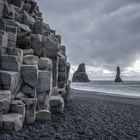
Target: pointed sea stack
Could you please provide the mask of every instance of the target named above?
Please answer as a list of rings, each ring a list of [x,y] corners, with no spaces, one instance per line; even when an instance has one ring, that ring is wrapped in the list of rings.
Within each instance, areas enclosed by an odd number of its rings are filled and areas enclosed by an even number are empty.
[[[85,65],[84,63],[81,63],[78,68],[77,70],[73,75],[72,82],[90,82],[90,81],[86,72]]]
[[[117,74],[116,75],[115,82],[123,82],[120,76],[120,69],[119,65],[116,69]]]

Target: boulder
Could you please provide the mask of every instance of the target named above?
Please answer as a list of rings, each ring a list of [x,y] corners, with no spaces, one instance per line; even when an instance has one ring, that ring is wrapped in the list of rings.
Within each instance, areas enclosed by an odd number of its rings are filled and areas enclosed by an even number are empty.
[[[86,72],[85,65],[84,63],[81,63],[78,68],[77,70],[73,75],[72,82],[90,82],[90,81]]]
[[[18,73],[16,72],[2,71],[0,71],[0,89],[3,90],[7,90],[11,91],[12,97],[12,99],[14,99],[17,93],[17,91],[19,87],[19,80]]]
[[[3,129],[7,131],[17,131],[21,129],[22,129],[23,123],[22,119],[22,115],[20,114],[12,113],[8,113],[10,114],[5,114],[0,116],[0,129]]]
[[[27,98],[23,99],[23,101],[24,102],[26,106],[25,119],[27,124],[31,124],[35,122],[36,110],[37,99],[35,98]]]
[[[47,110],[38,110],[36,113],[36,121],[47,121],[51,120],[51,112]]]
[[[62,97],[58,96],[51,96],[50,99],[50,111],[53,113],[62,113],[64,110],[64,101]]]
[[[10,110],[11,96],[11,92],[9,91],[4,90],[0,90],[0,114],[2,114],[6,113]]]
[[[119,65],[116,69],[116,75],[115,82],[123,82],[120,76],[120,68]]]

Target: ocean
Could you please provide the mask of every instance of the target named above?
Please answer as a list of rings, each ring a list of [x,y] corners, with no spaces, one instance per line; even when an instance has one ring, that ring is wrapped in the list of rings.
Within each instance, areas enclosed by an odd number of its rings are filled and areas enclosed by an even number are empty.
[[[89,83],[72,83],[71,86],[73,89],[88,91],[102,92],[108,94],[112,95],[114,94],[122,96],[127,96],[140,97],[140,81],[128,81],[120,83],[116,83],[112,81],[92,81]]]

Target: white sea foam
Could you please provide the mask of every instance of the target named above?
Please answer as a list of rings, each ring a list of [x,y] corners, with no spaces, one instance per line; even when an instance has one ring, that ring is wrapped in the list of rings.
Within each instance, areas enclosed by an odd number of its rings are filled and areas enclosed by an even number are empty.
[[[125,96],[140,97],[140,82],[136,81],[131,81],[127,82],[117,83],[110,81],[93,81],[89,83],[72,83],[72,88],[77,90],[90,91],[101,92],[106,93],[112,95],[114,94],[119,95]]]

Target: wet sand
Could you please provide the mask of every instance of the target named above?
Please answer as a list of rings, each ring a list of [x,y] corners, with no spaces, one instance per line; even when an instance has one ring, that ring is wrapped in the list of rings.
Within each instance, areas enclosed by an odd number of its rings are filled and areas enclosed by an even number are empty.
[[[140,99],[136,98],[124,97],[106,95],[105,93],[90,92],[84,91],[73,90],[73,98],[71,102],[66,105],[64,113],[60,115],[52,115],[52,121],[44,122],[43,123],[37,122],[35,124],[27,126],[27,125],[21,130],[17,132],[9,133],[0,130],[0,140],[140,140]]]

